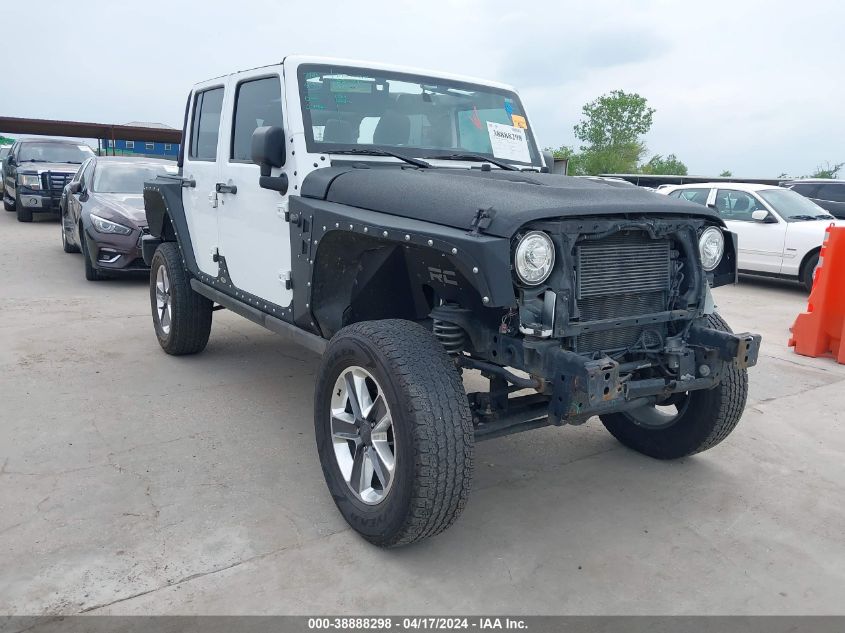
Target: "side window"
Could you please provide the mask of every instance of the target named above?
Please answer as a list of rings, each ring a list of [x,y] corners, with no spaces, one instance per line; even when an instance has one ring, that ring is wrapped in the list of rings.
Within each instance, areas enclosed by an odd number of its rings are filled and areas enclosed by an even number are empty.
[[[216,157],[224,89],[220,87],[207,90],[197,93],[194,99],[194,114],[192,122],[189,158],[196,160],[202,160],[215,161]]]
[[[75,174],[71,182],[80,182],[84,171],[91,159],[88,159],[81,165]]]
[[[283,127],[281,96],[281,85],[279,77],[275,76],[241,82],[237,87],[230,154],[230,159],[237,161],[249,161],[252,135],[256,128],[263,126],[272,126]]]
[[[818,194],[812,197],[822,200],[837,202],[845,202],[845,183],[841,184],[832,184],[823,184],[820,186]]]
[[[681,189],[671,193],[673,197],[703,205],[706,205],[710,190],[709,188],[692,188],[688,189]]]
[[[90,188],[91,181],[94,169],[94,160],[89,160],[83,170],[80,178],[81,190],[85,190]]]
[[[753,221],[752,215],[753,211],[766,209],[752,194],[741,191],[719,189],[716,195],[716,208],[719,214],[726,220],[749,221]]]

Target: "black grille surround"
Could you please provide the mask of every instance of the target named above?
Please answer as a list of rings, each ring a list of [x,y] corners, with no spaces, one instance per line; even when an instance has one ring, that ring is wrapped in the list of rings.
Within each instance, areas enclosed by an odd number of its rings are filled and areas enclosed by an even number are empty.
[[[667,310],[672,279],[672,244],[668,238],[655,239],[642,231],[624,231],[599,239],[583,239],[575,245],[576,297],[580,324],[659,313]],[[603,329],[583,333],[575,339],[576,351],[581,354],[622,350],[638,344],[649,346],[659,344],[666,331],[665,322],[646,325],[609,325]]]

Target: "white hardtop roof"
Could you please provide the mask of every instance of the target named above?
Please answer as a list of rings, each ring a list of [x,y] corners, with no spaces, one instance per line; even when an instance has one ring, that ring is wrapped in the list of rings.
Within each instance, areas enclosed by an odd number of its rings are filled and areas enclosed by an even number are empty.
[[[672,190],[682,189],[705,188],[713,188],[732,189],[751,192],[770,189],[781,189],[783,188],[775,185],[737,182],[704,182],[702,183],[694,183],[679,185],[671,185]]]
[[[389,71],[417,75],[430,76],[434,78],[445,79],[483,85],[516,92],[513,86],[499,82],[463,75],[384,63],[360,60],[302,55],[292,55],[286,57],[279,63],[248,69],[244,69],[198,82],[197,85],[218,79],[262,68],[267,68],[282,64],[294,66],[302,64],[324,64],[338,66],[347,66],[377,70]]]

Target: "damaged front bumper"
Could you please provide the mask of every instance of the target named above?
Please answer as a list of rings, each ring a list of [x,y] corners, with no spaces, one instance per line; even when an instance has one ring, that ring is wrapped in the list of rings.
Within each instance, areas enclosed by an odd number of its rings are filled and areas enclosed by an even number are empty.
[[[636,373],[659,365],[649,360],[620,363],[608,357],[591,360],[559,348],[551,350],[547,357],[547,376],[553,377],[549,413],[550,423],[577,422],[590,416],[659,402],[674,394],[715,387],[727,362],[739,368],[746,368],[756,364],[761,341],[761,335],[752,333],[735,334],[710,328],[692,327],[686,340],[667,338],[667,344],[662,353],[665,365],[673,369],[676,377],[633,378]]]

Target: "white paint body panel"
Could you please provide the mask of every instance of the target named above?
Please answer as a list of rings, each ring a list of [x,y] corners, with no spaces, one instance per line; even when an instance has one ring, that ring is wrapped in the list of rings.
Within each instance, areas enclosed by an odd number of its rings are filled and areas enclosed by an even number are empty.
[[[260,170],[257,164],[231,161],[229,144],[233,127],[233,108],[237,85],[243,81],[271,76],[279,77],[281,85],[285,86],[282,66],[276,66],[236,74],[227,78],[221,136],[224,144],[223,152],[218,151],[220,183],[237,186],[237,194],[220,193],[217,212],[221,254],[225,257],[232,283],[238,288],[280,306],[288,306],[292,299],[292,291],[286,289],[280,274],[291,270],[291,256],[289,226],[279,208],[288,199],[280,193],[259,187]],[[273,171],[273,176],[285,172],[292,181],[294,161],[289,158],[282,169]],[[284,121],[289,121],[284,96],[282,106]]]

